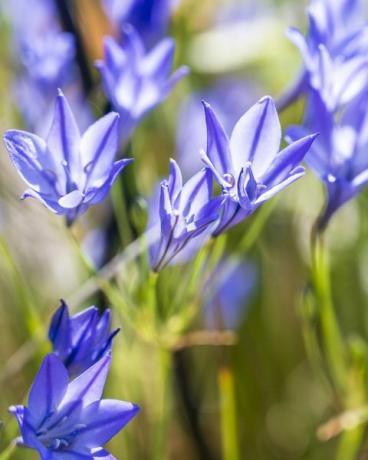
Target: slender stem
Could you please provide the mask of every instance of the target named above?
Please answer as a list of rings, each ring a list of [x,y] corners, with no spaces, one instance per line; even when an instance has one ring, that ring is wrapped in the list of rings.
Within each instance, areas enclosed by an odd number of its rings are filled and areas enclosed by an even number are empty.
[[[0,454],[0,460],[7,460],[10,458],[16,447],[16,444],[13,440]]]
[[[361,425],[351,430],[344,431],[341,436],[337,449],[336,456],[336,460],[354,460],[358,458],[358,454],[365,430],[365,427]]]
[[[329,267],[327,253],[320,235],[316,235],[312,249],[312,277],[315,295],[318,305],[318,311],[321,324],[322,338],[329,370],[332,379],[337,388],[344,394],[346,383],[346,366],[344,345],[333,304],[330,281]]]
[[[112,189],[111,198],[118,230],[119,234],[123,247],[127,247],[132,240],[132,232],[129,223],[129,219],[127,206],[124,194],[124,188],[122,182],[119,180],[117,180],[114,185]]]
[[[234,377],[230,368],[226,366],[219,367],[218,376],[218,382],[220,395],[221,413],[221,429],[223,453],[223,460],[240,460],[239,444],[238,435],[236,403]]]
[[[172,356],[171,352],[163,348],[159,348],[159,367],[160,371],[159,380],[159,394],[157,398],[157,419],[154,424],[155,428],[153,451],[153,460],[164,460],[168,458],[167,440],[170,439],[169,434],[169,424],[170,416],[169,409],[171,405],[171,386],[172,364]]]
[[[68,228],[67,230],[67,234],[78,256],[87,272],[89,276],[93,276],[96,275],[96,269],[91,261],[88,257],[85,252],[82,248],[80,242],[74,233],[72,228]]]

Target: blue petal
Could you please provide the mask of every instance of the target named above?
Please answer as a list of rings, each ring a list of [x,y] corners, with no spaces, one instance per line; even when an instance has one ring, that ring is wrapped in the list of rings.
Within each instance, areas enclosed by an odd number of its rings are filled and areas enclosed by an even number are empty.
[[[91,189],[87,190],[86,195],[84,202],[90,205],[98,204],[105,199],[110,190],[121,171],[129,164],[134,160],[132,159],[123,159],[115,162],[110,170],[110,174],[105,183],[96,189]]]
[[[119,115],[116,113],[109,113],[89,127],[85,133],[83,134],[80,147],[84,170],[87,176],[86,188],[91,187],[100,187],[105,183],[110,174],[117,151],[118,147],[118,129]]]
[[[79,149],[80,141],[80,133],[76,121],[69,104],[60,89],[55,104],[54,117],[47,139],[47,144],[58,170],[57,174],[61,176],[64,167],[68,173],[68,182],[79,184],[82,176],[82,167]],[[63,193],[67,193],[67,188]]]
[[[236,124],[232,133],[230,141],[230,146],[233,163],[237,176],[241,169],[247,162],[251,163],[253,173],[257,179],[266,171],[277,153],[279,149],[281,138],[281,128],[274,102],[271,97],[264,97],[244,114]]]
[[[51,166],[49,161],[45,165],[45,160],[50,154],[47,149],[45,141],[37,136],[24,131],[14,130],[8,130],[4,136],[4,142],[13,163],[17,169],[20,175],[25,182],[36,191],[51,195],[57,202],[57,198],[55,186],[57,179],[50,168]]]
[[[9,409],[10,413],[15,416],[19,425],[22,437],[21,438],[21,445],[37,450],[42,458],[46,458],[48,452],[44,445],[40,442],[35,431],[35,429],[32,425],[32,418],[33,418],[28,409],[22,406],[11,406]]]
[[[122,401],[106,399],[94,402],[83,410],[80,417],[80,423],[88,426],[78,436],[74,444],[76,446],[83,446],[91,449],[102,446],[106,443],[122,429],[139,411],[139,407],[131,403]]]
[[[211,171],[207,169],[202,169],[186,182],[182,190],[180,208],[178,212],[189,218],[191,216],[196,214],[203,206],[207,204],[211,197],[213,184],[212,175]]]
[[[292,171],[289,176],[279,183],[270,187],[263,193],[261,193],[255,204],[258,206],[262,203],[270,199],[276,194],[300,178],[305,174],[305,170],[301,165]]]
[[[53,345],[54,352],[56,352],[61,359],[65,359],[68,349],[70,345],[70,322],[68,308],[65,302],[62,299],[60,308],[55,312],[52,318],[48,334],[49,339]]]
[[[269,168],[260,180],[261,183],[270,186],[282,181],[288,176],[290,172],[296,168],[301,162],[310,149],[317,135],[313,134],[302,138],[291,144],[279,153],[274,160]]]
[[[68,210],[78,208],[81,203],[82,203],[84,196],[80,191],[80,190],[76,189],[69,193],[60,197],[58,200],[58,204],[63,208],[67,209]]]
[[[230,153],[229,140],[222,125],[216,116],[213,110],[209,104],[205,102],[202,103],[204,107],[207,131],[207,148],[206,153],[214,167],[220,176],[224,176],[226,174],[233,174],[233,167]]]
[[[143,60],[141,69],[144,74],[159,81],[164,82],[171,70],[173,63],[174,54],[175,48],[175,43],[173,39],[169,38],[164,38],[145,56]]]
[[[74,379],[69,385],[66,393],[61,404],[60,409],[65,405],[72,401],[81,402],[86,406],[100,399],[102,395],[111,360],[111,353],[107,354],[96,363],[85,371],[84,373]]]
[[[54,197],[50,198],[50,196],[49,195],[45,195],[36,191],[32,189],[27,189],[22,195],[22,199],[30,198],[34,198],[36,199],[48,209],[56,214],[63,215],[67,214],[68,210],[65,208],[61,207],[57,201],[54,201]],[[55,198],[58,199],[58,197]]]
[[[222,211],[218,223],[215,227],[213,231],[213,236],[217,236],[231,228],[243,220],[253,212],[253,208],[246,210],[241,207],[238,202],[234,201],[229,195],[227,195],[222,206]]]
[[[175,203],[176,197],[177,199],[181,191],[183,183],[181,171],[178,165],[175,160],[171,159],[170,160],[170,170],[168,182],[168,191],[171,198],[172,203]]]
[[[35,422],[41,424],[45,418],[55,411],[67,391],[68,383],[68,374],[66,369],[61,360],[55,354],[49,354],[44,359],[40,369],[37,374],[31,388],[28,400],[28,408]]]

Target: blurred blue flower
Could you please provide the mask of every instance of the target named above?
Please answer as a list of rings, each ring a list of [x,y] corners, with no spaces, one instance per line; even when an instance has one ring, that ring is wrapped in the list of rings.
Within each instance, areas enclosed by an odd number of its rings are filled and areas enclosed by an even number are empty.
[[[125,159],[114,162],[115,157],[118,146],[118,114],[110,113],[91,125],[81,137],[74,116],[66,99],[60,91],[56,101],[53,122],[46,140],[36,135],[24,131],[14,130],[8,130],[3,137],[11,159],[20,175],[30,188],[23,194],[23,198],[32,197],[37,199],[52,212],[66,217],[68,224],[72,223],[76,217],[84,212],[91,206],[100,202],[105,198],[117,176],[121,171],[131,160]]]
[[[311,92],[308,102],[304,126],[294,126],[289,128],[287,133],[290,140],[295,140],[305,135],[309,132],[320,132],[319,136],[313,144],[309,152],[306,156],[306,161],[308,165],[321,179],[325,184],[327,189],[327,204],[324,212],[320,217],[319,226],[322,230],[327,224],[333,213],[346,202],[360,192],[368,183],[368,112],[367,101],[368,93],[366,89],[341,111],[335,114],[330,112],[318,92]]]
[[[117,400],[101,399],[102,394],[112,355],[108,354],[78,377],[70,382],[67,370],[60,359],[55,354],[49,354],[45,358],[30,390],[27,407],[19,405],[9,407],[10,411],[16,418],[21,431],[21,436],[18,440],[18,445],[36,450],[42,460],[74,460],[81,459],[90,460],[104,459],[114,460],[113,456],[102,447],[125,426],[137,413],[140,408],[132,403]]]
[[[159,271],[174,260],[178,261],[177,256],[185,250],[187,259],[198,249],[196,243],[203,242],[203,234],[209,237],[212,225],[219,215],[219,210],[222,204],[222,197],[212,198],[212,174],[206,168],[199,172],[183,185],[181,172],[176,162],[171,159],[169,179],[161,182],[159,195],[151,202],[148,228],[155,233],[152,239],[152,243],[149,247],[150,264],[154,271]]]
[[[254,265],[237,258],[231,257],[220,262],[216,268],[205,288],[204,296],[205,300],[204,312],[206,324],[208,328],[221,329],[236,329],[240,324],[244,316],[248,302],[254,290],[257,279],[257,271]]]
[[[214,236],[218,235],[241,221],[252,213],[263,203],[296,180],[304,174],[304,168],[299,165],[315,139],[316,135],[309,135],[293,143],[280,152],[281,128],[274,102],[271,97],[264,97],[244,114],[236,124],[229,140],[222,126],[209,104],[204,103],[207,131],[207,150],[201,152],[203,162],[212,172],[222,189],[224,204],[219,222],[213,232]]]
[[[82,249],[85,255],[92,265],[97,269],[101,268],[105,260],[106,254],[108,250],[109,237],[108,232],[105,228],[96,227],[88,232],[84,238],[82,242]]]
[[[51,30],[33,38],[31,40],[23,41],[20,46],[20,58],[27,71],[28,77],[36,83],[44,91],[50,90],[54,92],[56,88],[62,86],[70,77],[70,70],[72,66],[75,55],[75,43],[74,36],[69,33]]]
[[[58,88],[63,88],[74,111],[77,115],[79,126],[83,129],[88,126],[93,118],[88,104],[83,95],[80,76],[76,62],[76,43],[73,34],[64,32],[61,26],[55,0],[17,0],[17,2],[4,2],[5,15],[9,20],[12,30],[12,55],[15,60],[15,64],[19,67],[15,81],[12,85],[17,107],[20,111],[27,127],[39,135],[43,135],[46,122],[52,111],[55,94]],[[31,11],[31,14],[20,14],[20,12]]]
[[[123,1],[119,0],[103,0],[103,5],[110,19],[119,27],[129,23],[137,29],[144,39],[147,44],[151,44],[165,35],[167,31],[171,14],[175,1],[171,0],[127,0]]]
[[[75,376],[79,375],[110,351],[113,339],[119,331],[119,328],[111,332],[111,317],[109,309],[105,310],[101,316],[96,307],[92,306],[75,315],[70,318],[68,307],[63,300],[61,305],[52,318],[49,330],[48,336],[53,346],[53,352],[62,360],[70,375]]]
[[[257,95],[261,91],[254,84],[246,81],[235,78],[221,78],[214,83],[211,87],[190,94],[184,101],[180,108],[176,140],[176,144],[177,160],[183,174],[184,178],[190,177],[201,169],[203,165],[199,156],[198,152],[206,147],[206,128],[201,101],[206,100],[215,111],[222,123],[226,132],[230,132],[233,128],[236,122],[244,112],[245,108],[258,99]]]
[[[329,109],[333,110],[348,102],[364,87],[368,80],[368,25],[364,18],[364,10],[361,0],[312,0],[308,8],[309,28],[309,35],[305,38],[300,31],[294,28],[289,29],[288,36],[299,49],[303,59],[309,85],[320,92],[322,98]]]
[[[119,113],[121,117],[120,125],[123,139],[127,138],[143,116],[166,98],[178,81],[188,73],[188,69],[183,66],[170,76],[173,60],[175,45],[173,40],[169,38],[163,39],[148,53],[145,52],[144,46],[140,37],[133,27],[126,25],[124,29],[125,35],[124,41],[121,46],[111,37],[106,37],[104,45],[104,61],[97,61],[96,65],[101,73],[105,90],[114,107]]]

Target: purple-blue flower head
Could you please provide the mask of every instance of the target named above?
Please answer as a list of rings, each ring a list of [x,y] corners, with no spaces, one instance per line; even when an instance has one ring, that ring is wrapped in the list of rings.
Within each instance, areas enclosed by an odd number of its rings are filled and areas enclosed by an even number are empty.
[[[74,116],[66,99],[60,91],[56,101],[53,121],[48,136],[44,139],[34,134],[18,130],[8,130],[3,137],[11,159],[20,175],[30,188],[23,194],[23,198],[31,197],[35,198],[54,213],[65,216],[70,225],[77,216],[83,213],[91,206],[99,203],[105,198],[119,173],[132,160],[124,159],[114,162],[118,146],[118,131],[119,115],[111,112],[92,125],[81,135]]]
[[[305,122],[303,127],[299,126],[289,127],[288,134],[289,140],[295,140],[305,135],[309,132],[318,131],[320,135],[313,144],[306,158],[307,164],[321,179],[325,184],[327,189],[327,204],[324,212],[320,218],[319,225],[320,229],[325,228],[333,213],[349,200],[359,193],[368,183],[368,125],[367,90],[365,90],[341,111],[336,114],[332,114],[325,105],[318,92],[311,92],[309,99]]]
[[[156,234],[152,238],[153,242],[149,248],[150,263],[153,270],[158,271],[174,261],[185,251],[187,259],[198,249],[198,243],[202,244],[204,235],[210,236],[209,232],[213,226],[214,221],[218,218],[222,202],[222,197],[212,198],[212,173],[208,170],[204,169],[196,174],[183,185],[181,172],[176,162],[171,159],[169,178],[161,182],[159,194],[150,207],[149,229]]]
[[[22,435],[18,440],[19,445],[36,450],[40,456],[41,460],[93,460],[102,459],[114,460],[113,456],[102,447],[114,436],[136,415],[139,410],[138,406],[128,402],[101,398],[112,355],[108,354],[78,377],[70,382],[67,370],[61,360],[55,354],[49,354],[45,358],[30,390],[27,406],[12,406],[8,409],[16,418]]]
[[[70,317],[68,307],[63,300],[61,305],[52,318],[48,335],[49,339],[53,346],[53,351],[63,362],[68,371],[70,376],[76,376],[80,374],[90,367],[107,353],[111,350],[112,341],[120,329],[111,332],[111,317],[109,308],[100,315],[96,307],[92,306],[75,315]]]
[[[103,4],[106,11],[111,20],[119,27],[128,23],[133,25],[140,33],[148,45],[163,37],[167,30],[172,10],[175,2],[172,0],[127,0],[123,1],[119,0],[103,0]]]
[[[308,77],[309,86],[319,91],[325,103],[330,110],[334,110],[350,101],[368,83],[368,25],[364,18],[364,9],[360,0],[315,0],[310,2],[308,10],[309,26],[309,32],[306,39],[298,29],[290,28],[288,32],[289,38],[300,50]]]
[[[63,85],[70,76],[72,66],[75,55],[75,43],[74,36],[69,33],[52,30],[39,36],[32,37],[32,40],[27,40],[21,43],[20,54],[21,59],[27,71],[29,78],[45,90],[49,89],[53,91],[58,87]]]
[[[135,127],[143,116],[166,98],[178,81],[188,73],[187,67],[181,67],[170,76],[173,60],[175,45],[172,39],[166,38],[161,41],[150,51],[146,53],[143,42],[135,29],[127,24],[124,28],[124,40],[121,46],[111,37],[106,37],[104,45],[104,60],[96,63],[97,67],[101,73],[105,91],[114,107],[119,113],[121,117],[120,125],[122,138],[127,139]]]
[[[225,202],[222,210],[220,220],[213,233],[214,237],[238,223],[251,214],[263,203],[296,180],[304,174],[304,169],[300,164],[315,139],[316,135],[309,135],[291,144],[280,152],[281,128],[274,102],[271,97],[264,97],[244,114],[236,124],[229,139],[222,126],[209,104],[204,103],[204,107],[207,129],[207,150],[201,152],[203,162],[212,173],[221,187]]]
[[[223,260],[219,263],[205,287],[204,294],[205,301],[204,310],[205,319],[207,327],[217,329],[227,328],[228,329],[235,329],[239,327],[244,317],[249,300],[252,295],[256,285],[257,279],[257,272],[256,267],[252,264],[233,257]]]

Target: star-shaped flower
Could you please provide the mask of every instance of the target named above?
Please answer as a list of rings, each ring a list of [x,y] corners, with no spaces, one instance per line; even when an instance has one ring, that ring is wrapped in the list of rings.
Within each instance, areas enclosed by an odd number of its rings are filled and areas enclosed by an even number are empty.
[[[60,90],[56,100],[53,121],[48,136],[44,139],[34,134],[18,130],[8,130],[4,136],[5,145],[14,164],[20,175],[30,188],[23,194],[22,198],[32,197],[37,199],[52,212],[66,217],[68,224],[72,223],[76,217],[83,213],[91,206],[99,203],[105,198],[121,170],[132,160],[124,159],[114,162],[118,146],[118,129],[119,115],[111,112],[92,125],[81,135],[74,116],[67,101]]]
[[[113,456],[102,447],[127,424],[137,413],[139,408],[131,403],[117,400],[101,399],[102,394],[111,358],[108,354],[78,377],[70,382],[67,370],[60,359],[55,354],[49,354],[45,358],[30,390],[27,406],[12,406],[8,409],[16,418],[21,431],[21,437],[18,444],[35,450],[39,453],[41,460],[114,460]]]
[[[201,153],[203,162],[212,172],[222,189],[222,193],[225,201],[219,222],[213,233],[216,236],[238,223],[251,214],[263,203],[296,180],[304,174],[304,169],[300,164],[316,136],[310,135],[298,140],[279,152],[281,137],[281,127],[273,100],[269,97],[264,97],[244,114],[236,124],[229,140],[222,126],[209,104],[204,103],[207,131],[207,149]]]

